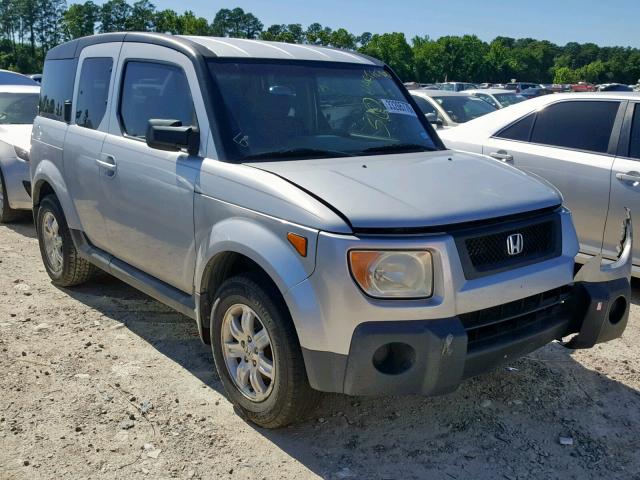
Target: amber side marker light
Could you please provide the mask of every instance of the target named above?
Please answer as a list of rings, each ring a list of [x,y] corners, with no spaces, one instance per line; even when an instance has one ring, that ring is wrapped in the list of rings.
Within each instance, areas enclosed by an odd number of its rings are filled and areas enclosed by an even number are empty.
[[[303,257],[307,257],[307,239],[304,237],[290,232],[286,235],[288,240],[299,254]]]

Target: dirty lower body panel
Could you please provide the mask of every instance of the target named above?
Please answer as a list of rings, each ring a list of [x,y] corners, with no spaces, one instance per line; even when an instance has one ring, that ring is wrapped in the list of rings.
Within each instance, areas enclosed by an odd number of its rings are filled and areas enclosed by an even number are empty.
[[[315,389],[354,395],[395,395],[412,394],[435,395],[451,392],[466,378],[473,376],[537,349],[552,341],[571,337],[564,345],[570,348],[586,348],[620,337],[625,330],[629,314],[632,231],[630,215],[626,222],[620,257],[616,262],[604,264],[599,256],[583,267],[572,284],[491,308],[437,320],[372,322],[361,323],[354,331],[348,356],[302,349],[310,382]]]

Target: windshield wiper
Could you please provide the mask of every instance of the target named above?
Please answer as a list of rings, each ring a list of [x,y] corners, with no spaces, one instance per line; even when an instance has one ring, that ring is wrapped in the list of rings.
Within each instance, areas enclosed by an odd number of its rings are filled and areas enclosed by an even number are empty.
[[[246,156],[242,159],[245,161],[250,160],[260,160],[294,158],[331,158],[348,157],[353,155],[349,153],[341,151],[309,148],[297,148],[293,149],[287,149],[276,151],[259,153]]]
[[[363,150],[364,153],[405,153],[427,151],[434,151],[434,149],[425,145],[413,144],[402,143],[400,144],[394,144],[372,147]]]

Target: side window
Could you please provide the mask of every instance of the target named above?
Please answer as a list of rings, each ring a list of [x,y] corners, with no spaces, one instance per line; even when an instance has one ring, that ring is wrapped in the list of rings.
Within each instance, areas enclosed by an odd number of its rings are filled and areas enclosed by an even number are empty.
[[[499,104],[489,95],[480,93],[474,95],[485,101],[497,109],[500,108]]]
[[[429,102],[423,98],[416,95],[414,95],[413,98],[420,109],[425,115],[429,114],[433,114],[437,116],[437,112],[434,106]]]
[[[612,129],[619,106],[619,102],[597,101],[565,101],[565,102],[553,104],[538,112],[531,138],[531,142],[547,145],[603,153],[607,152]]]
[[[183,126],[196,125],[196,116],[186,76],[183,70],[176,66],[159,63],[136,61],[131,61],[126,64],[123,78],[119,110],[123,128],[125,133],[130,136],[145,139],[149,119],[180,120]]]
[[[495,137],[504,139],[520,141],[529,141],[530,134],[536,114],[530,114],[505,128],[496,134]]]
[[[65,122],[64,115],[64,108],[65,102],[70,102],[72,98],[76,71],[77,59],[62,59],[60,60],[49,60],[45,62],[43,74],[43,78],[40,95],[39,110],[39,115],[43,117]]]
[[[640,159],[640,104],[636,104],[635,106],[631,129],[630,143],[629,148],[629,157],[632,158]]]
[[[103,118],[105,113],[109,90],[112,66],[113,62],[111,58],[86,58],[82,64],[78,90],[78,94],[75,107],[76,109],[75,118],[77,125],[91,129],[97,129]]]

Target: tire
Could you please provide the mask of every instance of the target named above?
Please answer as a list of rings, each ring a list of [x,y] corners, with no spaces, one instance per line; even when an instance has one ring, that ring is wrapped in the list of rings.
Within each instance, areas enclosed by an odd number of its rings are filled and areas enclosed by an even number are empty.
[[[86,282],[96,270],[94,266],[79,256],[72,239],[61,207],[56,197],[48,194],[41,202],[37,210],[36,219],[36,228],[42,259],[46,270],[54,285],[62,287],[69,287],[79,285]],[[54,218],[57,225],[57,237],[56,242],[61,243],[60,248],[56,249],[58,253],[55,258],[47,253],[46,239],[47,231],[52,229],[44,224]],[[56,260],[60,261],[56,265]]]
[[[4,176],[0,168],[0,223],[9,223],[14,221],[20,217],[20,212],[9,207],[9,203]]]
[[[292,320],[284,302],[275,288],[269,280],[260,275],[242,274],[225,281],[215,294],[214,307],[210,320],[211,345],[217,370],[229,398],[243,416],[260,427],[269,428],[279,428],[304,419],[306,415],[317,402],[321,394],[309,386],[301,350]],[[223,343],[233,343],[238,349],[237,338],[231,335],[227,326],[231,319],[237,319],[236,313],[245,312],[247,307],[256,315],[258,322],[253,321],[254,327],[266,330],[270,342],[269,346],[258,354],[273,362],[272,380],[258,373],[267,387],[267,398],[248,398],[260,393],[253,388],[253,373],[247,374],[248,382],[252,385],[243,393],[238,382],[232,378],[231,369],[236,362],[240,365],[243,359],[226,357],[223,353]],[[259,329],[254,336],[256,346],[263,336]],[[251,368],[251,357],[244,356],[244,362]],[[259,371],[262,364],[258,359],[259,368],[254,366]],[[237,331],[243,339],[249,338]],[[223,334],[227,339],[223,341]],[[227,366],[230,361],[232,367]]]

